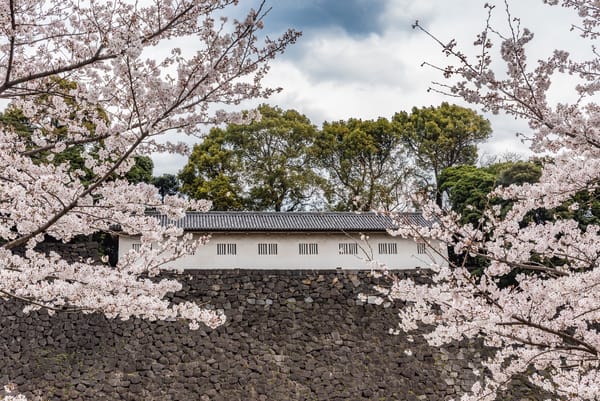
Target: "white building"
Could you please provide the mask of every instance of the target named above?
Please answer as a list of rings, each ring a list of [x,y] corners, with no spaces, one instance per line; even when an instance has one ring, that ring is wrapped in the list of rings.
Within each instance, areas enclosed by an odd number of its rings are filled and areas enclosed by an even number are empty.
[[[172,221],[163,216],[157,216],[165,226],[173,224],[197,235],[210,235],[211,239],[208,244],[198,249],[194,255],[190,255],[176,261],[174,265],[186,269],[220,269],[229,268],[252,269],[370,269],[368,261],[373,260],[386,264],[389,269],[400,269],[427,268],[432,262],[446,264],[447,249],[435,241],[426,242],[409,238],[394,237],[388,234],[388,230],[396,228],[394,221],[390,217],[373,213],[335,212],[212,212],[198,213],[190,212],[180,221]],[[130,250],[140,246],[139,238],[122,235],[119,239],[119,257]],[[400,215],[407,224],[430,226],[430,222],[417,213],[405,213]]]

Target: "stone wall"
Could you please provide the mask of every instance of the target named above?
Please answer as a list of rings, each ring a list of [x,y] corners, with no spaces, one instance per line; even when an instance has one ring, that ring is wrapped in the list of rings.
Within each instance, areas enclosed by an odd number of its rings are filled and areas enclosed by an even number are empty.
[[[457,345],[440,350],[428,347],[420,336],[391,335],[388,330],[396,325],[398,304],[377,305],[359,300],[358,293],[373,294],[372,285],[382,283],[367,272],[334,271],[189,271],[179,277],[184,284],[183,292],[173,295],[174,303],[184,299],[204,302],[225,311],[228,319],[225,325],[214,330],[204,329],[190,331],[185,322],[149,322],[135,319],[127,321],[108,320],[99,315],[64,314],[50,317],[43,311],[24,316],[15,302],[0,303],[0,384],[12,383],[31,399],[54,400],[328,400],[447,400],[469,387],[474,379],[472,370],[485,352],[479,347]],[[538,400],[535,390],[520,384],[503,399]]]
[[[100,263],[100,250],[101,246],[97,241],[93,241],[85,237],[78,242],[66,243],[52,239],[51,237],[46,237],[45,241],[38,244],[35,249],[38,252],[46,253],[55,252],[61,256],[64,259],[70,262],[83,262]],[[16,254],[25,255],[25,247],[21,247],[15,250]],[[110,249],[109,251],[114,253],[114,250]],[[113,254],[113,258],[117,257]],[[111,265],[116,265],[116,262]]]

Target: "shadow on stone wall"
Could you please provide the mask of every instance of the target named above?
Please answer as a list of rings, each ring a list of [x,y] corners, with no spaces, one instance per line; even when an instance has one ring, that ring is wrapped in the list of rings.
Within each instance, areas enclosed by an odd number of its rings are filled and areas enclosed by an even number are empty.
[[[11,302],[0,304],[0,384],[13,383],[31,399],[50,400],[399,400],[445,400],[470,387],[474,378],[472,369],[480,358],[481,349],[456,345],[442,350],[429,348],[420,336],[390,335],[388,330],[396,326],[398,305],[376,305],[358,301],[358,293],[373,294],[372,285],[380,283],[366,272],[332,271],[189,271],[178,278],[185,284],[182,292],[174,296],[175,302],[185,299],[208,303],[225,311],[228,319],[225,325],[215,330],[189,331],[185,322],[149,322],[135,319],[128,321],[108,320],[99,315],[63,314],[51,318],[43,311],[24,316],[20,311],[21,305]],[[521,384],[507,399],[537,400],[534,389]]]

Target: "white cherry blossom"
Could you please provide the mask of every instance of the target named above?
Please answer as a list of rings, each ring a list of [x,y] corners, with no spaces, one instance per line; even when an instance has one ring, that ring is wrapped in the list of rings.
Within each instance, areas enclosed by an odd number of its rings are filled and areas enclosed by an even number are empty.
[[[432,228],[412,227],[399,220],[400,229],[394,234],[422,238],[438,238],[454,248],[455,253],[487,257],[490,263],[480,277],[474,276],[463,263],[434,267],[433,284],[420,286],[410,279],[395,279],[391,287],[379,289],[388,297],[408,301],[408,306],[400,311],[400,330],[411,331],[423,323],[435,325],[426,338],[435,346],[457,340],[482,338],[486,345],[497,349],[495,357],[483,362],[486,369],[479,371],[481,380],[461,400],[494,400],[515,375],[524,374],[535,384],[562,400],[597,400],[600,389],[600,290],[600,227],[558,216],[548,221],[523,221],[526,214],[541,208],[550,210],[571,200],[577,192],[588,192],[593,200],[597,195],[600,173],[600,108],[596,102],[600,88],[600,59],[594,46],[600,32],[600,9],[596,0],[544,0],[547,4],[574,9],[581,18],[581,25],[574,27],[584,41],[591,41],[588,60],[574,60],[565,50],[554,50],[545,60],[527,60],[528,46],[536,46],[533,33],[522,26],[520,20],[511,15],[507,3],[501,4],[506,12],[507,27],[486,26],[475,42],[477,56],[471,58],[459,50],[455,41],[439,40],[417,23],[415,27],[430,35],[456,64],[441,68],[447,81],[434,85],[433,90],[460,97],[495,113],[504,113],[527,120],[531,129],[531,147],[533,151],[554,156],[545,165],[539,183],[497,189],[492,195],[513,202],[504,216],[499,206],[486,211],[480,226],[461,225],[457,214],[439,209],[432,203],[423,204],[424,214],[437,220]],[[547,96],[554,77],[566,73],[574,84],[571,95],[565,92],[565,99],[576,98],[574,103],[551,104]],[[500,276],[515,273],[514,285],[500,286]],[[498,57],[505,63],[505,71],[494,70]],[[584,210],[592,205],[576,204],[570,210]],[[485,4],[490,13],[503,11],[490,4]]]
[[[239,21],[216,17],[239,4],[237,0],[161,0],[145,1],[15,0],[0,3],[0,96],[27,118],[30,134],[22,135],[9,124],[0,125],[0,297],[27,300],[27,310],[45,308],[52,312],[62,310],[80,310],[86,313],[101,312],[112,318],[187,319],[193,329],[201,322],[213,328],[224,322],[225,316],[192,303],[170,304],[164,296],[182,288],[176,280],[155,278],[161,270],[168,269],[171,261],[199,247],[206,239],[181,241],[182,231],[161,225],[144,211],[153,208],[172,217],[182,216],[186,210],[207,210],[209,204],[168,196],[162,204],[155,188],[146,184],[131,185],[121,177],[133,166],[133,156],[159,151],[178,152],[187,150],[180,144],[164,143],[159,136],[172,131],[198,135],[206,126],[240,120],[239,113],[214,111],[227,105],[236,105],[246,99],[267,96],[277,89],[261,87],[270,60],[296,40],[298,33],[290,30],[277,39],[257,40],[267,8],[264,4],[257,10],[248,10],[247,17]],[[113,233],[117,225],[123,234],[141,235],[142,249],[130,252],[114,267],[86,262],[68,263],[55,253],[46,255],[36,251],[34,246],[48,236],[67,242],[78,236],[99,232]],[[87,183],[84,171],[53,161],[59,153],[83,145],[85,168],[93,172],[93,178]],[[194,43],[198,50],[182,52],[177,43]]]

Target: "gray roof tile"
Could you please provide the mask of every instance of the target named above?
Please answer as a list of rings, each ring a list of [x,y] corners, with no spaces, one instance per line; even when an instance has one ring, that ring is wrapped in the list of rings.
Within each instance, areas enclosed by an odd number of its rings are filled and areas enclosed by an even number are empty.
[[[213,232],[217,231],[238,232],[253,231],[257,232],[266,231],[289,232],[337,232],[341,231],[350,232],[369,231],[373,232],[396,228],[394,221],[389,216],[368,212],[361,213],[349,212],[188,212],[185,217],[177,221],[171,220],[164,215],[156,215],[163,225],[175,225],[187,231]],[[401,213],[397,215],[411,225],[431,226],[431,222],[424,219],[420,213]]]

